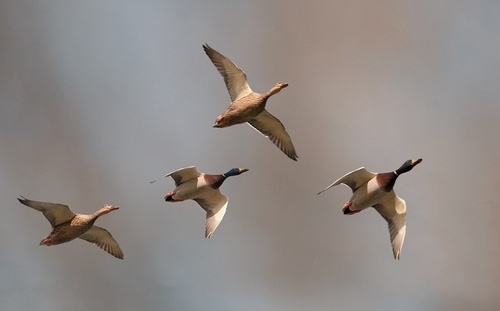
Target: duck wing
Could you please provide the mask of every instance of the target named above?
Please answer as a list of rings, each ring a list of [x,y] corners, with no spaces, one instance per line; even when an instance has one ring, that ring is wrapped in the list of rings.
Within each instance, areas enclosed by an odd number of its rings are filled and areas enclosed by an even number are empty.
[[[22,196],[18,198],[19,202],[36,210],[41,212],[47,219],[50,223],[53,228],[62,223],[66,222],[70,220],[76,216],[69,208],[67,205],[59,204],[55,203],[43,202],[35,201],[27,199]]]
[[[252,91],[247,82],[247,78],[245,72],[235,64],[229,59],[214,49],[209,46],[208,44],[203,45],[204,50],[223,78],[230,96],[232,102],[236,101],[252,92]]]
[[[204,198],[200,198],[194,199],[206,212],[206,227],[205,238],[211,238],[211,236],[222,220],[225,214],[228,203],[228,198],[220,193],[218,189],[213,191],[213,195]]]
[[[326,188],[318,193],[319,194],[329,189],[334,186],[341,184],[345,184],[346,186],[350,187],[354,193],[359,187],[373,178],[376,177],[377,174],[368,171],[363,167],[362,167],[346,174],[334,182]]]
[[[296,162],[298,157],[290,137],[282,123],[277,118],[272,115],[266,110],[264,109],[261,113],[254,118],[249,121],[248,124],[263,135],[268,138],[283,152],[290,158]]]
[[[96,245],[105,251],[117,258],[122,259],[125,257],[117,242],[107,230],[103,228],[96,226],[92,226],[89,230],[80,236],[79,238],[87,241]]]
[[[395,259],[399,259],[405,236],[406,230],[406,204],[404,200],[395,195],[394,191],[390,191],[385,197],[383,201],[375,205],[374,207],[385,220],[387,221],[389,230],[393,253]]]
[[[191,167],[182,168],[175,171],[169,173],[162,177],[162,178],[171,177],[174,179],[176,187],[183,183],[187,181],[192,179],[197,178],[202,175],[202,173],[198,171],[197,171],[195,166],[189,166]],[[156,182],[156,180],[149,182],[152,183]]]

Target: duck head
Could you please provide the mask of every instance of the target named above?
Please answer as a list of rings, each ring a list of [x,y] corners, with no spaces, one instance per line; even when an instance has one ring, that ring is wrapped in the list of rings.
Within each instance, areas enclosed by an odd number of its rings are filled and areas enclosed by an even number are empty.
[[[110,204],[106,204],[102,206],[101,209],[99,209],[97,213],[100,215],[102,215],[110,213],[112,211],[119,209],[119,207],[118,206],[108,205]]]
[[[281,89],[282,89],[288,86],[288,83],[277,83],[270,89],[269,93],[268,91],[269,96],[273,95],[281,91]]]
[[[242,168],[233,168],[227,172],[222,175],[225,177],[227,177],[239,175],[249,170],[250,169]]]
[[[412,159],[408,160],[399,168],[394,172],[398,175],[399,175],[407,172],[413,169],[413,167],[422,162],[422,158],[414,160]]]

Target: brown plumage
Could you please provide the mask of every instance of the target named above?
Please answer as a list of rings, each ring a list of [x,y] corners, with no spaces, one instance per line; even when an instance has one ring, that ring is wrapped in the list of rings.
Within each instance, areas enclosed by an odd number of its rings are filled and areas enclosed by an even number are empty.
[[[296,161],[298,157],[290,137],[286,131],[282,123],[265,109],[266,104],[269,97],[279,92],[289,84],[285,83],[277,83],[266,93],[262,94],[253,92],[247,82],[246,74],[239,67],[226,57],[209,46],[205,44],[203,47],[206,53],[224,79],[227,88],[232,102],[225,112],[218,117],[215,122],[214,127],[222,128],[242,123],[247,123],[263,135],[267,137],[291,159]]]
[[[118,244],[112,236],[106,229],[93,225],[97,218],[112,211],[117,210],[118,207],[106,204],[94,213],[89,215],[79,214],[74,214],[67,205],[29,200],[21,196],[18,200],[21,203],[43,213],[53,228],[52,232],[40,242],[40,245],[55,245],[67,242],[77,238],[80,238],[96,245],[112,255],[120,259],[124,258],[123,253]]]

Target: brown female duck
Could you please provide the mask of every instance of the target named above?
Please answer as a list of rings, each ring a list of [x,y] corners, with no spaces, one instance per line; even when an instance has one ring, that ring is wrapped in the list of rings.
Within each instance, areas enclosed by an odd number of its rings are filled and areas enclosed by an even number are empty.
[[[97,218],[112,211],[117,210],[118,207],[106,204],[93,214],[88,215],[80,214],[76,214],[71,211],[67,205],[29,200],[21,196],[18,200],[21,203],[43,213],[52,226],[53,230],[50,234],[40,242],[40,245],[55,245],[67,242],[77,238],[82,239],[94,244],[114,256],[120,259],[124,258],[123,253],[118,244],[109,232],[105,229],[93,225]]]
[[[221,128],[247,122],[251,126],[263,135],[267,137],[290,158],[296,161],[298,157],[290,137],[286,131],[282,123],[265,109],[266,104],[269,97],[279,92],[289,84],[285,83],[276,83],[267,93],[261,94],[253,92],[247,82],[247,77],[243,70],[226,57],[214,49],[207,45],[203,45],[204,50],[224,79],[227,88],[232,102],[228,109],[216,119],[214,127]]]

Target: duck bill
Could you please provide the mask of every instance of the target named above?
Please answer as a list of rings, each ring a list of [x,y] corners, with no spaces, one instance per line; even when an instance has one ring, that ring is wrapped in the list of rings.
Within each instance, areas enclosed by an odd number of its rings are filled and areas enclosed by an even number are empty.
[[[422,161],[421,157],[420,159],[412,160],[411,165],[414,166],[420,163],[421,161],[422,163]]]

